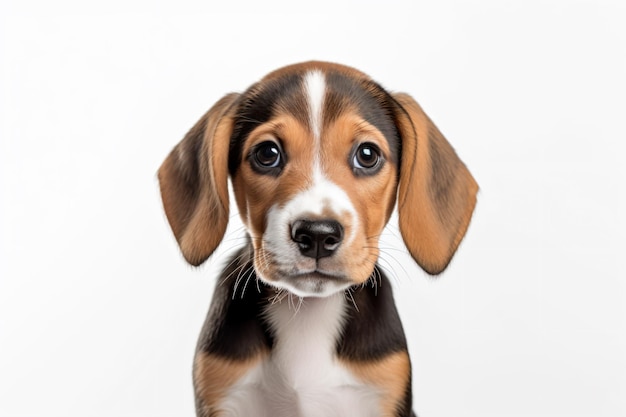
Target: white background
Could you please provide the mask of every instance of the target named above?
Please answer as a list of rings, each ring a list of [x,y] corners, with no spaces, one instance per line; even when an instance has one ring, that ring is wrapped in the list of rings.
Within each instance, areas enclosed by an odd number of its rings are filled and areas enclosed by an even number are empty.
[[[22,2],[2,0],[0,14],[0,416],[193,416],[191,361],[197,337],[223,257],[237,245],[237,231],[227,237],[218,255],[197,270],[184,263],[163,214],[155,174],[164,157],[206,110],[226,92],[241,91],[269,71],[286,64],[314,58],[342,62],[365,71],[391,91],[405,91],[415,96],[458,151],[482,187],[470,230],[448,271],[437,279],[428,278],[408,257],[393,225],[384,238],[384,265],[391,269],[398,304],[408,337],[414,368],[414,408],[421,417],[472,416],[626,416],[626,275],[624,242],[626,203],[626,10],[624,1],[514,1],[346,2],[222,3],[109,2],[87,7],[86,2]]]

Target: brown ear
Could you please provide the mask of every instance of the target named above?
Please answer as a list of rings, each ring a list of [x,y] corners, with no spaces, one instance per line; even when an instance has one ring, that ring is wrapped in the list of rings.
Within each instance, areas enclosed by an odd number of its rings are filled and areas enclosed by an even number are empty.
[[[478,186],[468,169],[458,157],[455,151],[413,98],[406,94],[401,93],[392,95],[401,107],[396,112],[398,126],[402,142],[402,151],[398,197],[399,227],[407,248],[417,263],[429,274],[438,274],[446,268],[467,230],[475,205]]]
[[[158,172],[161,194],[166,215],[185,259],[191,264],[197,266],[206,260],[219,244],[225,232],[229,216],[229,201],[227,180],[228,176],[228,157],[229,143],[233,125],[231,110],[238,94],[230,94],[218,101],[191,129],[183,139],[171,152],[161,166]]]

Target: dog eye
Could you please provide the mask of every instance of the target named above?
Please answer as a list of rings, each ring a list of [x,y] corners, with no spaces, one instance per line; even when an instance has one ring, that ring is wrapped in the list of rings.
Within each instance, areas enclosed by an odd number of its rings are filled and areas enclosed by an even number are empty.
[[[256,146],[252,151],[251,156],[253,166],[258,169],[265,170],[279,168],[283,165],[282,154],[280,146],[276,143],[272,141],[265,141]]]
[[[374,173],[370,171],[377,171],[382,162],[380,151],[376,145],[369,143],[365,143],[360,145],[359,145],[354,154],[352,162],[353,168],[357,171],[364,171],[368,173]]]

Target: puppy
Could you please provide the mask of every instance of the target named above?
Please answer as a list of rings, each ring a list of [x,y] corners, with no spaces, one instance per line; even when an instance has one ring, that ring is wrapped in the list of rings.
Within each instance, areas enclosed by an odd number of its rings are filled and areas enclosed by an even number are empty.
[[[248,233],[245,244],[226,264],[217,284],[196,351],[193,370],[197,416],[293,417],[412,416],[411,369],[404,332],[393,300],[389,281],[377,265],[379,238],[397,202],[400,232],[411,256],[429,275],[443,272],[465,234],[475,206],[478,185],[445,138],[409,94],[391,94],[361,72],[345,66],[322,62],[307,62],[275,70],[242,94],[227,94],[205,114],[166,158],[158,174],[165,213],[186,261],[196,266],[208,259],[222,239],[229,219],[228,180],[230,176],[237,208]]]

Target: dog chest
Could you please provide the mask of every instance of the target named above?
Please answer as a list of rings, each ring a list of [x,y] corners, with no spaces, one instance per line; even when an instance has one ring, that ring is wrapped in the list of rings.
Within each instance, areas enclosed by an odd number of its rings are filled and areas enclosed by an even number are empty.
[[[346,304],[342,293],[327,298],[284,299],[279,303],[269,305],[265,313],[275,336],[275,343],[270,355],[250,371],[228,390],[221,408],[227,416],[316,417],[350,416],[359,417],[380,416],[379,399],[380,394],[376,388],[364,384],[343,367],[335,355],[335,346],[344,321]]]

